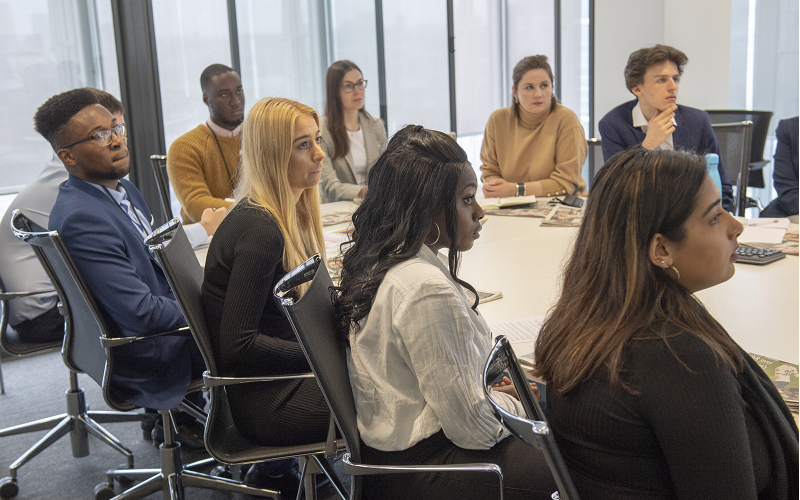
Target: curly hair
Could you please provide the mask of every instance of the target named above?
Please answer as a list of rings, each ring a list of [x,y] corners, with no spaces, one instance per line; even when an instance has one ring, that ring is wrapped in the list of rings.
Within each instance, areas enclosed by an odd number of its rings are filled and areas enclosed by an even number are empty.
[[[471,168],[465,152],[449,135],[414,125],[408,125],[393,136],[386,150],[378,159],[368,174],[368,191],[362,203],[352,217],[353,231],[349,241],[342,245],[345,249],[342,259],[341,284],[332,291],[336,322],[337,337],[346,344],[351,328],[357,332],[359,328],[358,322],[367,316],[384,277],[391,268],[413,257],[418,253],[431,229],[434,216],[444,210],[445,230],[450,237],[449,256],[449,271],[454,280],[477,295],[473,286],[457,277],[460,260],[460,251],[456,236],[458,228],[456,201],[459,178],[465,168]],[[477,297],[472,307],[477,309]]]
[[[630,91],[636,86],[643,83],[645,74],[648,68],[656,64],[661,64],[667,61],[672,61],[676,66],[680,76],[683,72],[683,66],[688,63],[688,58],[685,53],[673,47],[666,45],[657,44],[651,47],[640,49],[631,53],[624,71],[624,75],[627,88]]]
[[[50,98],[38,108],[34,116],[34,129],[49,142],[54,151],[58,151],[59,145],[63,143],[63,138],[68,134],[70,127],[70,119],[86,107],[95,104],[99,104],[99,100],[93,91],[87,88],[78,88],[55,95]]]

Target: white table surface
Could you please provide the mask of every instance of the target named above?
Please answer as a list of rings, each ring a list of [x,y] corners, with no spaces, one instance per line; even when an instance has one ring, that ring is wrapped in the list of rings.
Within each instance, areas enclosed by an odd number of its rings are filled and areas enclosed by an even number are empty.
[[[479,310],[489,322],[501,320],[545,315],[557,300],[561,273],[577,234],[577,228],[540,227],[542,218],[490,216],[473,248],[464,253],[459,276],[481,290],[502,291],[504,298],[481,305]],[[800,331],[798,309],[800,286],[798,256],[789,254],[783,259],[765,266],[736,264],[736,273],[729,281],[698,293],[697,296],[730,334],[745,350],[794,363],[800,361],[799,345]],[[322,204],[322,214],[355,209],[351,201]],[[519,355],[533,349],[532,343],[514,344]],[[196,253],[201,263],[205,262],[206,250],[201,248]],[[341,229],[346,223],[324,228],[325,233]],[[797,231],[797,224],[792,224],[790,231]]]

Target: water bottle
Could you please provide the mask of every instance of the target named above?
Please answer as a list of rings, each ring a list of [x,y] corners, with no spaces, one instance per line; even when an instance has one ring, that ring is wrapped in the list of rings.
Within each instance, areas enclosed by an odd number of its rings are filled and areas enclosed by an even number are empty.
[[[715,184],[719,193],[721,193],[721,180],[718,167],[719,163],[719,156],[713,153],[709,153],[705,155],[708,175],[711,177]]]

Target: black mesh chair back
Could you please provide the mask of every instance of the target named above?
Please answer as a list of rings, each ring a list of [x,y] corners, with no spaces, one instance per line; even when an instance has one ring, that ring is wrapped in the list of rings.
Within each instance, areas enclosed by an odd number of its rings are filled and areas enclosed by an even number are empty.
[[[70,370],[87,374],[103,388],[103,395],[106,402],[111,408],[121,411],[129,411],[137,407],[113,397],[110,388],[110,377],[113,367],[113,358],[102,344],[103,340],[110,339],[106,325],[99,308],[76,268],[58,232],[54,231],[45,231],[16,210],[12,216],[12,229],[17,237],[30,244],[59,295],[60,308],[65,318],[65,334],[62,351],[63,361]]]
[[[321,257],[317,254],[284,276],[275,287],[274,294],[278,299],[295,332],[323,393],[340,432],[345,441],[347,452],[343,458],[345,472],[352,475],[350,500],[361,499],[363,487],[361,475],[374,474],[434,472],[481,472],[494,474],[498,477],[500,488],[499,499],[503,500],[503,482],[502,471],[498,465],[486,463],[474,464],[454,464],[447,466],[421,465],[409,466],[384,466],[362,464],[360,451],[361,441],[358,429],[356,408],[348,371],[345,345],[336,338],[334,327],[334,313],[331,297],[332,280]],[[297,299],[297,288],[308,282],[308,286],[301,298]]]
[[[527,378],[521,368],[511,345],[505,336],[499,335],[487,360],[484,370],[484,388],[485,394],[493,409],[496,417],[513,435],[542,452],[558,487],[558,498],[562,500],[578,500],[579,497],[556,443],[548,422],[536,399],[531,392]],[[527,418],[520,417],[509,412],[493,400],[490,389],[502,375],[507,375],[512,379],[520,400],[526,412]]]
[[[749,161],[750,164],[764,161],[763,159],[766,140],[769,132],[769,126],[773,113],[770,111],[726,110],[707,110],[710,120],[712,124],[718,124],[749,121],[753,123],[751,138],[751,143]]]
[[[735,187],[733,211],[737,216],[744,216],[747,201],[746,192],[748,181],[752,122],[746,121],[737,123],[714,124],[712,127],[719,143],[721,158],[724,162],[726,171],[732,183]]]
[[[222,377],[217,370],[211,336],[206,323],[201,301],[204,272],[186,236],[180,221],[173,219],[150,234],[146,241],[152,254],[161,265],[185,317],[206,364],[207,371],[204,375],[204,382],[210,393],[211,401],[205,433],[206,448],[215,459],[227,464],[237,464],[250,463],[277,458],[318,454],[325,451],[325,443],[314,443],[305,445],[272,447],[254,444],[239,432],[235,425],[224,387],[229,384],[272,380],[272,377]]]
[[[156,182],[161,203],[162,212],[167,222],[174,218],[171,207],[171,200],[169,188],[169,180],[166,165],[167,157],[162,155],[152,155],[150,158],[154,175]]]

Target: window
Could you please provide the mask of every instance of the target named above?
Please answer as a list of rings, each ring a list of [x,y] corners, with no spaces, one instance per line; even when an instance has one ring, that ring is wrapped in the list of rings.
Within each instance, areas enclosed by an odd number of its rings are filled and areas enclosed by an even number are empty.
[[[32,117],[40,105],[53,95],[75,88],[87,86],[119,90],[115,64],[109,68],[103,65],[109,54],[115,54],[113,34],[109,37],[110,11],[102,0],[97,3],[103,8],[95,9],[95,2],[30,0],[23,2],[0,2],[0,32],[3,36],[0,52],[9,69],[0,82],[5,98],[3,110],[3,118],[0,122],[0,157],[4,158],[0,169],[1,184],[4,190],[18,189],[35,178],[53,153],[52,148],[33,128]],[[97,42],[98,38],[105,46],[98,51]]]
[[[199,80],[202,72],[208,65],[215,63],[231,65],[231,57],[226,4],[225,0],[152,0],[163,119],[167,149],[175,139],[205,122],[208,117],[208,108],[203,102]],[[247,97],[249,89],[245,84],[244,90]]]

